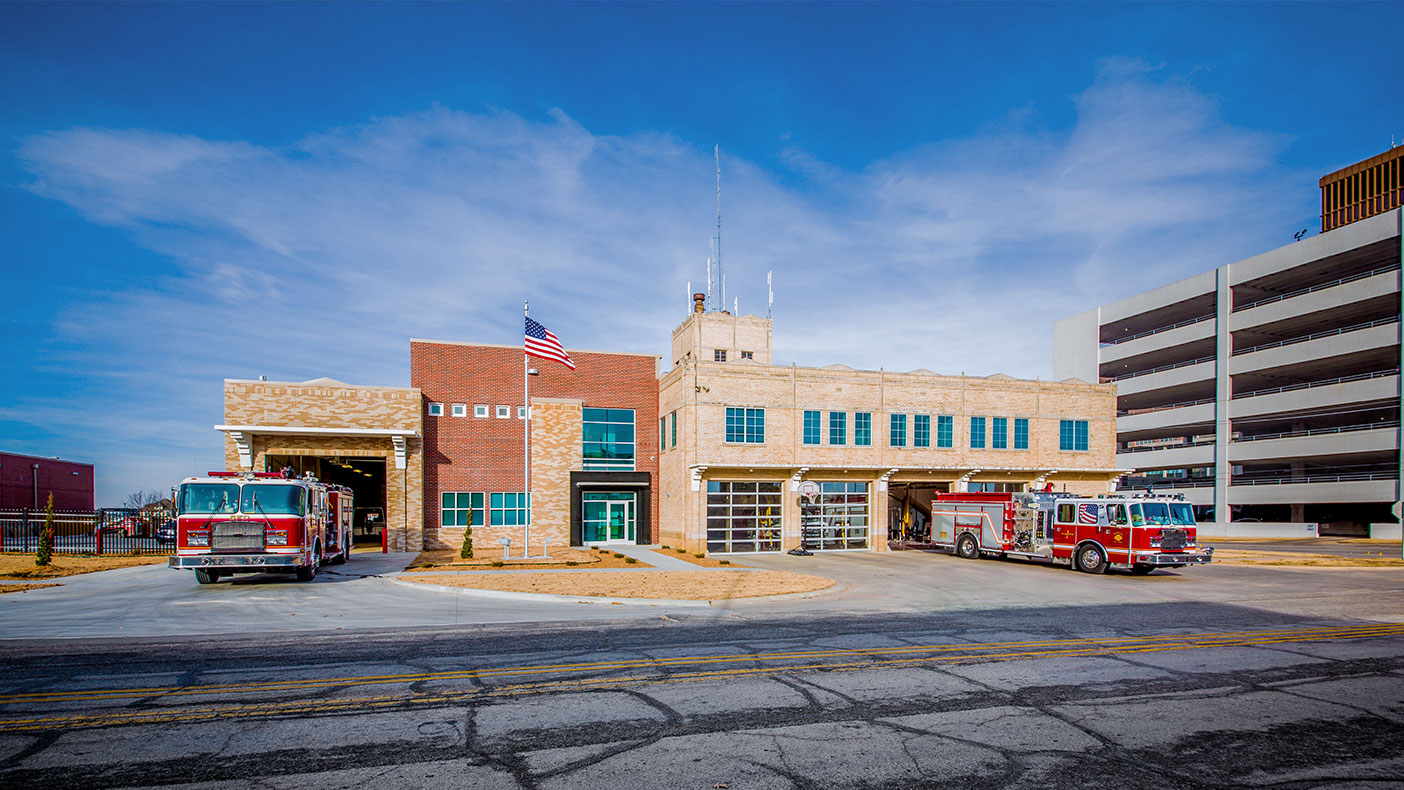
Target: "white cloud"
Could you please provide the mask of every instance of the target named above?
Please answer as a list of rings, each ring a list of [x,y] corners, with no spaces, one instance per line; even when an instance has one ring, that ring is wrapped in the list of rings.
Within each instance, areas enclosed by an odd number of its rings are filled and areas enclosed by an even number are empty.
[[[76,129],[26,139],[18,153],[34,176],[33,192],[67,203],[95,222],[122,228],[173,264],[174,270],[56,318],[71,349],[56,364],[107,382],[102,409],[115,436],[153,409],[169,416],[159,429],[181,475],[191,446],[218,449],[222,377],[306,379],[326,375],[356,383],[407,384],[409,336],[511,343],[519,339],[521,299],[570,346],[666,354],[669,332],[686,314],[685,282],[700,290],[714,210],[711,148],[650,131],[621,137],[593,134],[561,111],[540,123],[505,112],[477,114],[437,109],[313,134],[281,148],[133,130]],[[776,271],[776,360],[979,374],[1048,375],[1053,320],[1263,250],[1279,241],[1272,223],[1310,211],[1311,183],[1287,183],[1274,163],[1282,138],[1227,125],[1213,99],[1134,62],[1113,62],[1077,97],[1075,126],[1057,133],[1028,131],[1031,108],[1020,108],[976,138],[936,142],[850,172],[825,164],[788,141],[778,154],[807,181],[796,187],[753,163],[723,154],[727,284],[745,312],[763,311],[765,270]],[[36,399],[12,409],[76,431],[103,431]],[[102,464],[122,465],[122,441],[112,441]],[[159,484],[123,478],[108,494]],[[1303,210],[1277,202],[1283,192],[1301,195]]]

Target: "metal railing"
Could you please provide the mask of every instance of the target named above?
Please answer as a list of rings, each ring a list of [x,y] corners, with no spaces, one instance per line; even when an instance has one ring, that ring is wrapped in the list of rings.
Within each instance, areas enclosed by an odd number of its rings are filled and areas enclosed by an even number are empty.
[[[1101,383],[1111,383],[1174,369],[1193,365],[1214,360],[1216,355],[1210,355],[1187,361],[1176,363],[1138,372],[1111,377],[1102,377]]]
[[[1237,399],[1307,389],[1322,386],[1327,386],[1381,377],[1399,375],[1399,368],[1367,373],[1316,381],[1257,390],[1241,393],[1234,393],[1231,399]]]
[[[1361,330],[1398,322],[1400,319],[1400,315],[1393,315],[1388,317],[1369,322],[1362,323],[1311,334],[1306,336],[1297,337],[1265,344],[1261,344],[1243,349],[1235,349],[1231,355],[1236,356],[1257,351],[1286,346],[1322,338]]]
[[[1396,263],[1366,272],[1353,275],[1280,295],[1260,299],[1242,306],[1234,306],[1232,312],[1239,312],[1259,306],[1276,302],[1317,291],[1322,290],[1385,273],[1398,270],[1401,266]]]
[[[1203,441],[1153,447],[1147,447],[1125,448],[1116,450],[1118,455],[1146,452],[1170,450],[1208,446],[1215,445],[1215,440],[1211,439]]]
[[[1389,420],[1363,424],[1273,433],[1241,437],[1232,442],[1237,443],[1328,434],[1344,433],[1371,429],[1396,428],[1401,424],[1398,420]]]
[[[1198,399],[1140,409],[1126,410],[1118,410],[1115,416],[1120,417],[1152,413],[1172,409],[1205,404],[1215,402],[1216,398],[1212,397]]]
[[[101,509],[93,511],[55,511],[51,550],[57,554],[114,554],[169,555],[175,552],[174,540],[163,542],[156,530],[174,518],[173,514],[162,510]],[[31,553],[37,551],[45,521],[45,511],[41,509],[0,510],[0,551]]]
[[[1118,484],[1118,490],[1140,490],[1153,487],[1167,489],[1207,487],[1215,485],[1214,478],[1140,478],[1128,479],[1124,478]]]
[[[1390,472],[1368,472],[1333,474],[1310,474],[1294,476],[1283,476],[1247,479],[1240,477],[1233,477],[1230,485],[1273,485],[1307,483],[1344,482],[1379,480],[1398,480],[1398,471]]]
[[[1191,325],[1214,319],[1217,315],[1212,313],[1207,315],[1185,320],[1175,324],[1141,332],[1136,334],[1098,343],[1100,347],[1113,346]]]

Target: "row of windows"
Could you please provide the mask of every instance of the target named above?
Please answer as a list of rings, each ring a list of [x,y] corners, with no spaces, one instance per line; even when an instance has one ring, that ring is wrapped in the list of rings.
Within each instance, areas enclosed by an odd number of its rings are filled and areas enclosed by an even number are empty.
[[[434,417],[445,416],[445,404],[438,402],[428,402],[428,416]],[[461,403],[451,403],[450,408],[450,414],[454,417],[467,417],[467,404]],[[473,416],[479,418],[488,418],[490,413],[490,406],[486,404],[474,404],[473,409]],[[512,407],[505,405],[497,405],[495,409],[495,416],[500,419],[511,419]],[[516,406],[517,419],[526,419],[526,406]]]
[[[1025,450],[1029,448],[1029,419],[1013,417],[1012,438],[1009,417],[970,417],[969,446],[973,449],[1008,449]],[[726,442],[764,443],[764,409],[727,407],[726,412]],[[890,414],[889,443],[891,447],[906,447],[908,440],[908,417],[911,417],[911,446],[918,448],[932,447],[932,415]],[[1059,449],[1065,451],[1088,451],[1088,420],[1061,420]],[[813,446],[824,444],[823,430],[826,424],[820,410],[804,410],[802,417],[802,444]],[[848,413],[830,411],[827,420],[827,445],[844,447],[848,440]],[[872,446],[872,412],[854,412],[853,417],[853,446]],[[952,448],[954,444],[954,416],[936,415],[936,441],[937,448]]]
[[[480,492],[443,492],[441,503],[441,525],[447,527],[466,527],[470,521],[473,526],[482,526],[486,517],[490,526],[515,526],[528,525],[530,521],[529,494],[517,492],[494,492],[485,496],[489,506],[485,514],[484,504],[485,494]]]
[[[727,361],[727,350],[721,349],[714,349],[714,362],[723,362]],[[753,351],[739,351],[740,358],[749,360],[754,358]]]

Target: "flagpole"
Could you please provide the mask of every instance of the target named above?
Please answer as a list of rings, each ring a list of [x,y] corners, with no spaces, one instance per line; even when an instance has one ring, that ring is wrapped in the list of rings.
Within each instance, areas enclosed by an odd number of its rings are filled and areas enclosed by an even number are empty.
[[[529,357],[526,353],[524,348],[524,366],[523,370],[524,392],[524,417],[523,421],[524,431],[524,495],[527,499],[525,506],[526,517],[523,526],[524,535],[523,540],[523,551],[524,557],[530,557],[530,519],[531,513],[530,504],[530,467],[529,444],[530,405],[529,394]],[[524,320],[529,317],[529,303],[524,300]]]

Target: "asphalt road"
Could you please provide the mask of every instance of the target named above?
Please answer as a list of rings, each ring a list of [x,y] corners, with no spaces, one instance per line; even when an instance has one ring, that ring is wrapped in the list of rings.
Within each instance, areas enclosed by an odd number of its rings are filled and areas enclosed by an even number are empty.
[[[909,553],[767,558],[764,564],[819,571],[842,580],[827,596],[673,611],[656,607],[527,604],[412,590],[375,578],[331,577],[308,585],[257,582],[199,587],[176,571],[154,569],[176,579],[160,605],[183,624],[204,625],[203,635],[107,639],[0,639],[0,787],[248,786],[295,787],[763,788],[778,787],[1399,787],[1404,777],[1404,572],[1219,566],[1145,576],[1088,576],[1061,569]],[[0,600],[0,632],[10,635],[29,618],[51,611],[60,588],[19,595],[21,607]],[[287,631],[284,619],[335,612],[345,621],[340,632],[317,616],[313,631]],[[359,602],[374,621],[401,616],[396,627],[365,630],[343,609]],[[428,602],[459,602],[455,624],[428,623],[450,611]],[[132,602],[91,602],[106,614]]]

